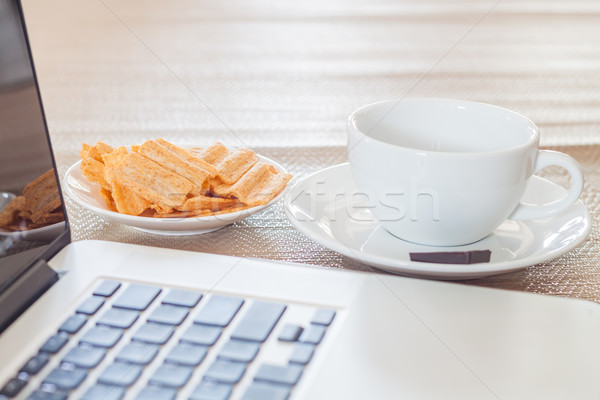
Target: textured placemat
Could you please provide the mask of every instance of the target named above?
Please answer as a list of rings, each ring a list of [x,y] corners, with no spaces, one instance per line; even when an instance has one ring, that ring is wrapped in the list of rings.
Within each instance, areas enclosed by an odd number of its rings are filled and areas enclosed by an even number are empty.
[[[98,239],[245,257],[252,257],[303,263],[338,268],[371,271],[370,267],[325,248],[295,229],[287,219],[281,202],[253,216],[215,232],[201,235],[173,237],[144,233],[132,228],[105,220],[86,210],[67,199],[67,204],[74,240]],[[576,249],[561,257],[546,263],[533,266],[517,272],[463,282],[467,284],[582,298],[600,302],[600,266],[598,253],[600,239],[595,221],[600,213],[600,200],[598,194],[600,183],[600,146],[565,146],[552,148],[570,154],[580,162],[585,175],[585,187],[581,198],[594,218],[594,225],[589,239]],[[319,169],[346,161],[345,148],[337,146],[312,148],[254,148],[257,152],[280,162],[298,179]],[[563,185],[568,185],[568,175],[558,168],[546,168],[541,175]]]

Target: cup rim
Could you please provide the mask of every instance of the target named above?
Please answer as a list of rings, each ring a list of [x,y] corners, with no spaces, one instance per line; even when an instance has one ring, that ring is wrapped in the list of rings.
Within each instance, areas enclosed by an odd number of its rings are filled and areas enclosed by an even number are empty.
[[[374,102],[360,107],[352,112],[348,118],[347,123],[347,128],[352,130],[364,138],[382,145],[399,149],[403,149],[409,151],[417,151],[424,154],[455,156],[465,157],[466,156],[476,156],[498,154],[507,152],[511,152],[531,146],[531,144],[539,144],[539,127],[530,119],[522,114],[509,109],[488,103],[468,100],[431,97],[433,98],[421,97],[404,97],[397,99],[390,99]],[[404,101],[413,102],[436,102],[477,105],[497,109],[520,118],[532,127],[534,133],[530,139],[523,143],[516,146],[493,150],[477,151],[448,151],[417,149],[416,148],[393,144],[372,137],[360,130],[356,125],[356,115],[366,109],[375,107],[384,104],[397,103],[392,107],[392,111],[398,105]]]

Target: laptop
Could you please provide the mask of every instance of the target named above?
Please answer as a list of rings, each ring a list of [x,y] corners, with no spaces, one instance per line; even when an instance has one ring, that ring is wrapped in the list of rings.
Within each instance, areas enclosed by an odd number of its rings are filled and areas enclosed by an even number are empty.
[[[63,215],[64,220],[28,230],[17,224],[0,237],[0,399],[331,399],[598,399],[600,395],[600,306],[591,302],[381,274],[357,272],[254,259],[223,256],[100,241],[70,241],[69,222],[56,181],[55,166],[25,32],[21,7],[15,0],[0,0],[0,184],[2,207],[39,184],[38,178],[43,175],[55,185],[59,203],[46,214]]]

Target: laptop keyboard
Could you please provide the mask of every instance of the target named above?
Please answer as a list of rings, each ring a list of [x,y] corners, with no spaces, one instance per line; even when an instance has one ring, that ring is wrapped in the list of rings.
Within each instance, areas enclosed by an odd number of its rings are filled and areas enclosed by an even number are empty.
[[[325,335],[336,314],[332,309],[287,304],[218,294],[205,294],[195,291],[162,288],[155,286],[104,280],[96,288],[59,327],[57,333],[48,338],[38,351],[0,391],[0,399],[17,397],[29,384],[34,387],[28,399],[64,399],[71,398],[113,400],[123,399],[166,400],[181,398],[196,400],[226,400],[234,397],[245,400],[288,399]],[[306,315],[300,323],[297,317],[285,318],[291,307],[300,308],[299,315]],[[268,346],[272,349],[263,358],[260,353]]]

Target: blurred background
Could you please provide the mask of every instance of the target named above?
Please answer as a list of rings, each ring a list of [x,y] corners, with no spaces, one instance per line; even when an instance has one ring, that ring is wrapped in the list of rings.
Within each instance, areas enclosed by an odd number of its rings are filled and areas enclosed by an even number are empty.
[[[158,0],[23,0],[50,129],[57,141],[67,135],[74,146],[59,146],[70,154],[83,141],[112,137],[135,141],[161,136],[192,142],[208,143],[218,139],[249,146],[343,146],[345,142],[345,119],[355,108],[374,101],[407,96],[448,97],[489,102],[525,114],[542,128],[542,145],[600,142],[600,2],[596,0],[309,0],[282,1],[266,0],[177,0],[166,3]]]

